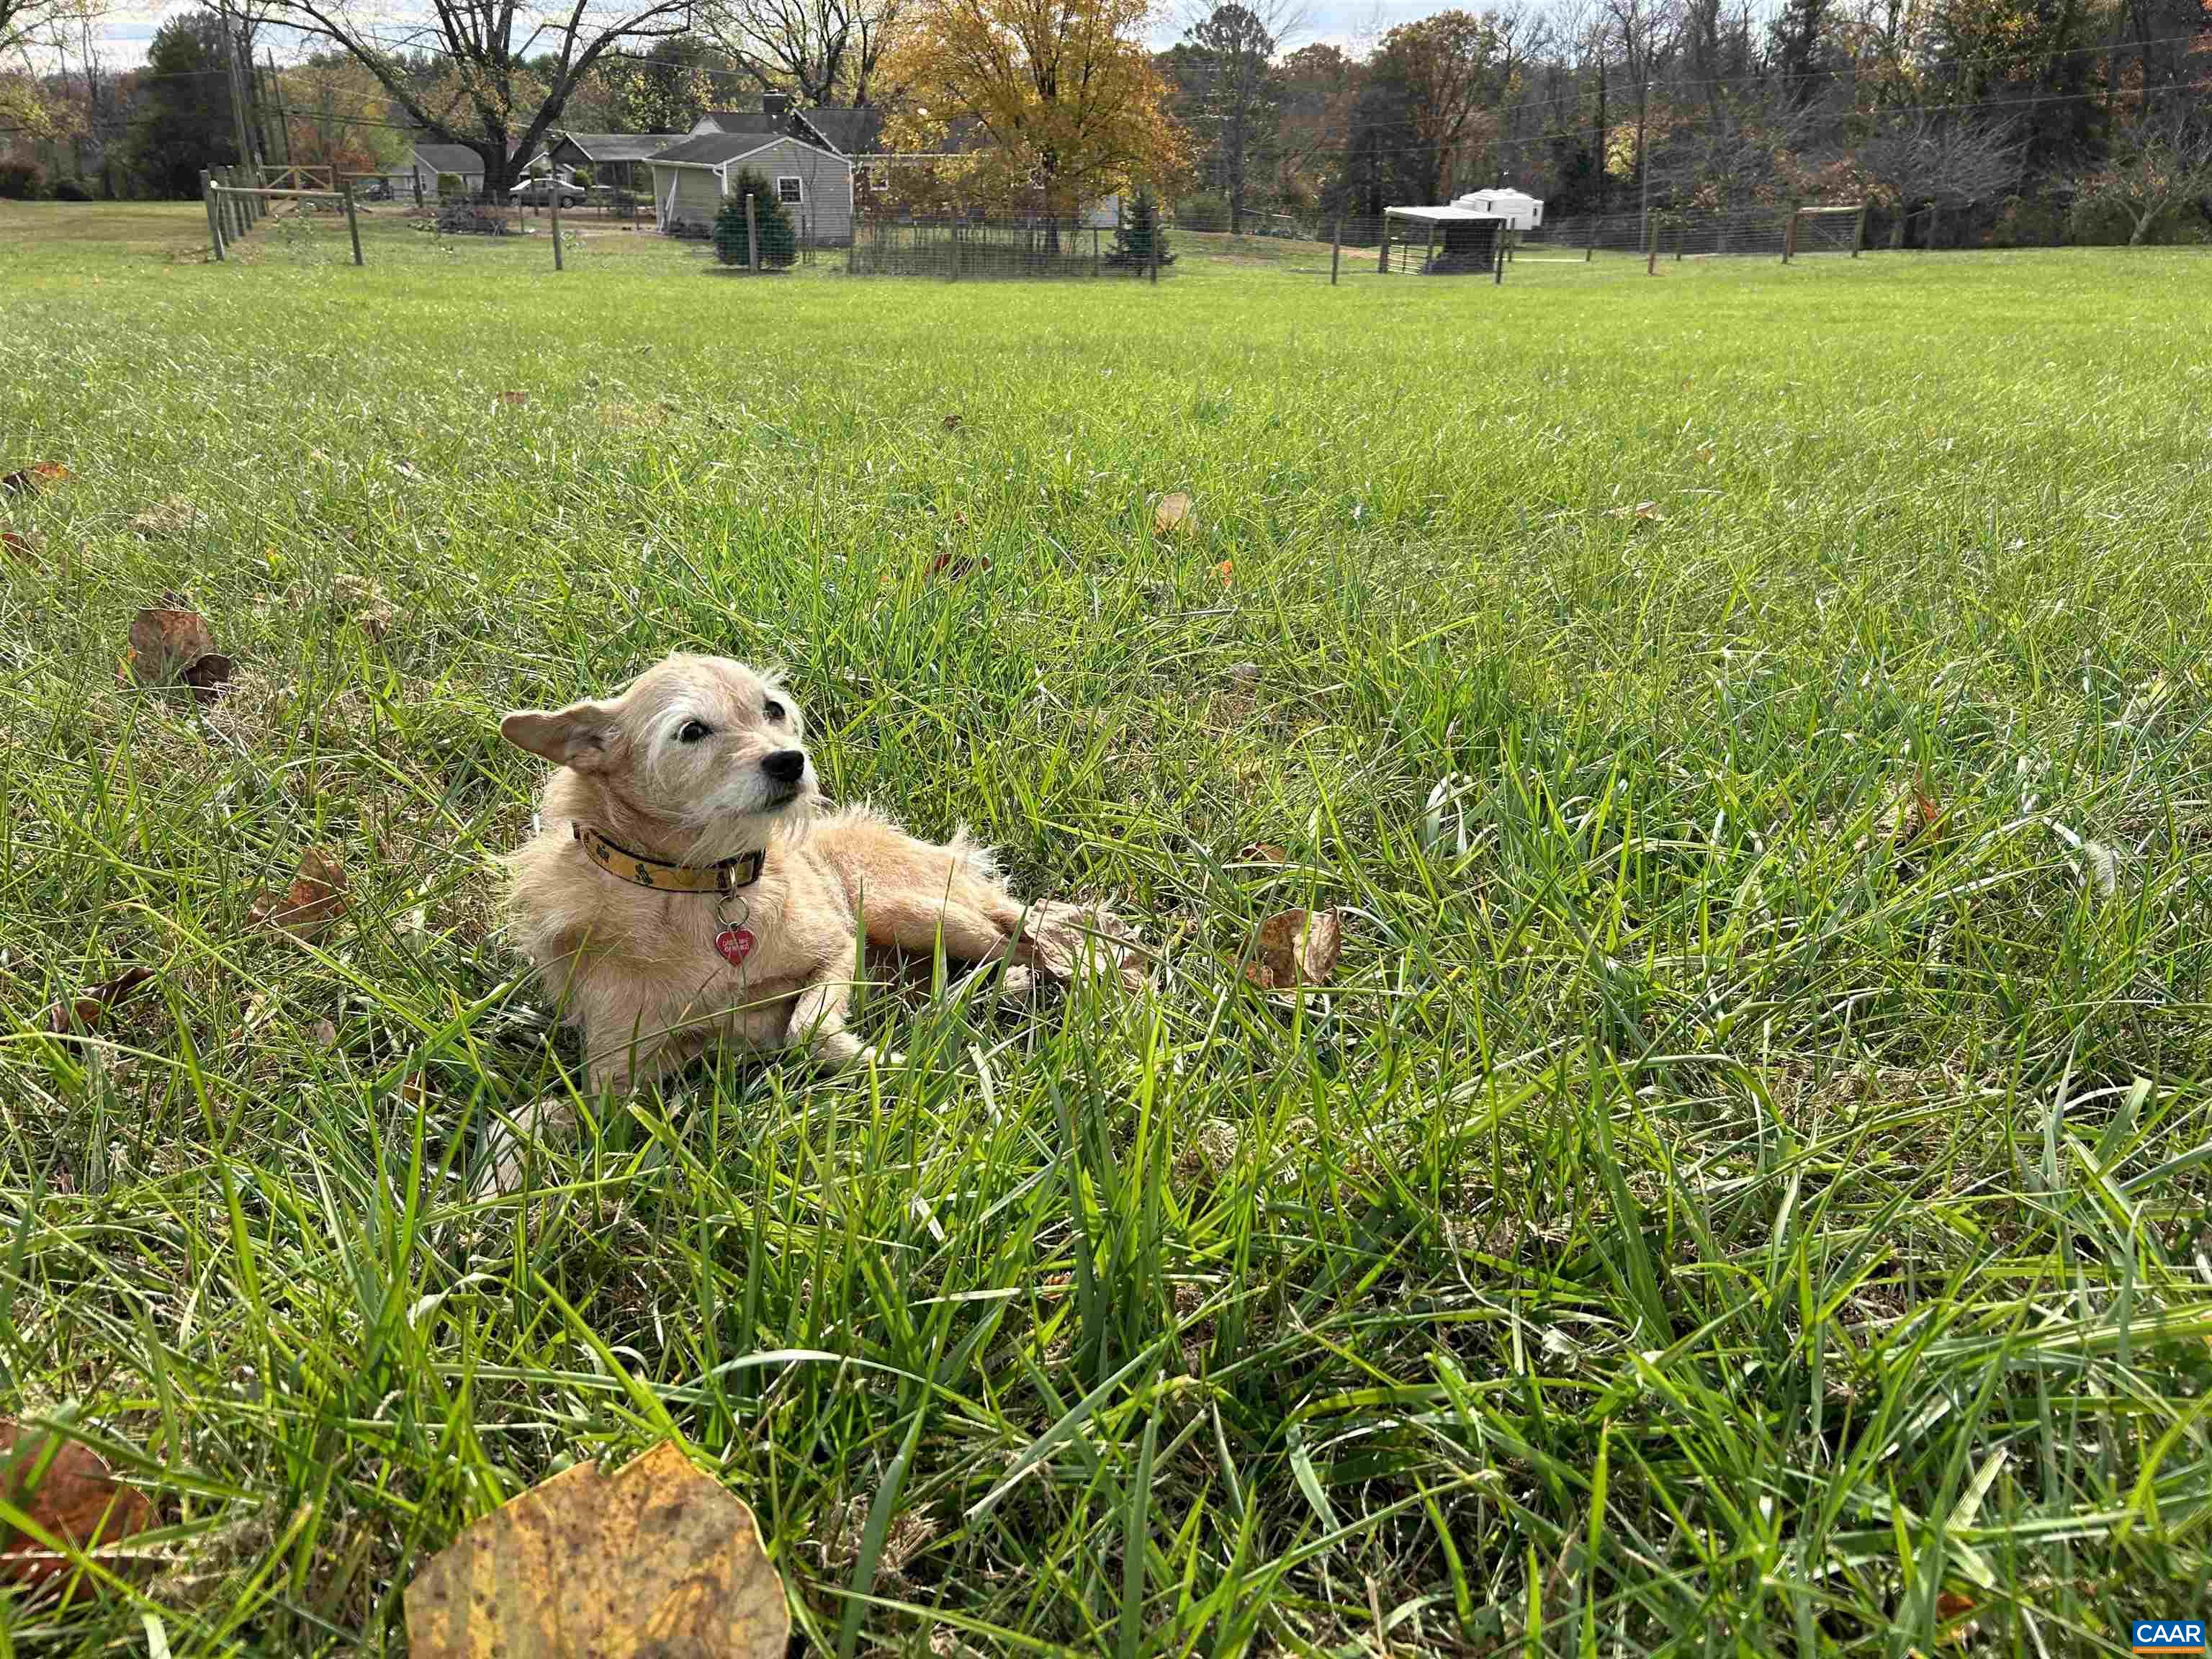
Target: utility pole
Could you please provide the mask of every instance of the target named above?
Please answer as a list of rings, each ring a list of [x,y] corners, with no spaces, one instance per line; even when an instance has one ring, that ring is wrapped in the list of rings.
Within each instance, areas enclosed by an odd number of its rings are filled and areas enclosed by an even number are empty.
[[[256,160],[247,128],[245,78],[240,70],[237,27],[231,13],[226,9],[219,13],[225,42],[225,66],[234,120],[234,132],[240,167],[253,170]]]

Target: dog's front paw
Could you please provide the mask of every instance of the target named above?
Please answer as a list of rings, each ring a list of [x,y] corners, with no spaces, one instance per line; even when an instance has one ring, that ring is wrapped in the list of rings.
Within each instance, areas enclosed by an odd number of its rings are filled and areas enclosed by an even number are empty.
[[[1036,989],[1040,982],[1038,976],[1033,969],[1022,965],[1009,965],[1004,969],[1000,989],[1006,997],[1021,998],[1031,995]]]
[[[871,1045],[865,1045],[858,1051],[857,1062],[863,1065],[872,1064],[879,1069],[893,1069],[904,1066],[908,1060],[902,1051],[893,1049],[878,1049]]]

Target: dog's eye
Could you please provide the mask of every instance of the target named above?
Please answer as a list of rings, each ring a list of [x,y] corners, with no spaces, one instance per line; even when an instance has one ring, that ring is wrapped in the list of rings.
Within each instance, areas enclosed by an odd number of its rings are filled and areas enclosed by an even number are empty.
[[[686,721],[678,730],[676,735],[678,741],[687,744],[697,743],[711,734],[711,728],[700,720],[694,719]]]
[[[781,702],[770,698],[765,704],[764,715],[770,723],[781,723],[785,720],[787,711]]]

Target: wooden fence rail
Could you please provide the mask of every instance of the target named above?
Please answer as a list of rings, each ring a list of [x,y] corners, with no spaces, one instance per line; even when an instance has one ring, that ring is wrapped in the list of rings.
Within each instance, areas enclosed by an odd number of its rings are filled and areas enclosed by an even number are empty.
[[[201,173],[203,192],[208,210],[213,256],[218,262],[226,259],[226,247],[267,213],[266,203],[272,199],[337,200],[342,204],[349,234],[353,264],[364,265],[352,178],[342,175],[336,189],[276,188],[232,182],[242,169],[226,168]]]

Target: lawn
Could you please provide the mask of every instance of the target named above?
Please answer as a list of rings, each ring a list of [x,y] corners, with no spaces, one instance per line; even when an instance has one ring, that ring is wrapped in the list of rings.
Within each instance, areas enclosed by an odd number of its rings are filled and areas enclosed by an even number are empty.
[[[1193,238],[1159,286],[711,278],[697,250],[591,230],[558,276],[544,240],[463,245],[379,219],[358,272],[330,233],[266,225],[225,265],[196,252],[201,211],[0,205],[0,467],[54,460],[74,476],[0,508],[22,540],[0,599],[1,1411],[74,1427],[157,1498],[155,1562],[69,1605],[0,1595],[1,1652],[398,1653],[406,1580],[467,1522],[562,1466],[673,1437],[756,1509],[810,1641],[859,1652],[2124,1653],[2133,1616],[2202,1616],[2212,1553],[2212,263],[2148,250],[1516,268],[1505,283],[1378,277]],[[1024,894],[1108,900],[1143,933],[1151,981],[1010,1006],[878,993],[861,1018],[909,1066],[829,1079],[792,1060],[696,1072],[546,1151],[527,1196],[474,1204],[467,1179],[486,1116],[575,1085],[577,1051],[498,934],[494,857],[526,833],[541,765],[499,741],[499,714],[602,690],[675,647],[784,664],[809,708],[828,790],[997,842]],[[131,615],[168,591],[204,612],[235,678],[211,706],[119,682]],[[1293,906],[1342,910],[1346,949],[1326,987],[1267,994],[1240,971],[1261,919]],[[350,872],[351,914],[312,945],[248,919],[315,845]],[[158,977],[85,1035],[46,1035],[39,1010],[136,962]],[[1152,500],[1180,489],[1190,520],[1156,536]]]

